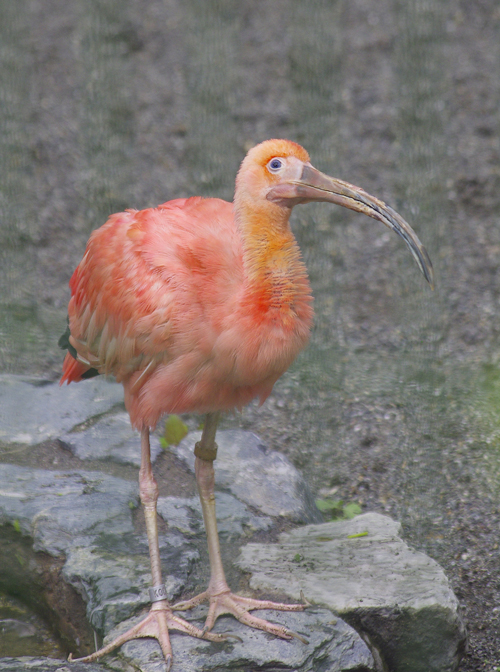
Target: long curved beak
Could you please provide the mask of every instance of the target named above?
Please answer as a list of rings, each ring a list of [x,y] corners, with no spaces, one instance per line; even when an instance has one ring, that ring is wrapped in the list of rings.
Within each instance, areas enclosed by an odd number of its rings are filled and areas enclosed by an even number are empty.
[[[416,261],[422,273],[432,289],[434,289],[434,277],[432,264],[425,248],[409,224],[395,211],[380,200],[356,186],[322,173],[309,164],[303,164],[302,174],[299,179],[288,180],[273,187],[267,196],[268,200],[288,206],[315,201],[320,201],[333,203],[367,215],[381,222],[402,237]]]

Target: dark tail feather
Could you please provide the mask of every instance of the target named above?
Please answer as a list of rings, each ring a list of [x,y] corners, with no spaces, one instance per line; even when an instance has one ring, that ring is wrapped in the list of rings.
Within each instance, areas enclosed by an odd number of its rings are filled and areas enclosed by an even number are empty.
[[[58,344],[61,349],[68,351],[63,364],[63,374],[60,382],[61,386],[65,382],[76,382],[97,376],[100,372],[96,369],[87,367],[82,363],[77,360],[77,352],[70,342],[70,334],[69,321],[65,332],[59,339]]]

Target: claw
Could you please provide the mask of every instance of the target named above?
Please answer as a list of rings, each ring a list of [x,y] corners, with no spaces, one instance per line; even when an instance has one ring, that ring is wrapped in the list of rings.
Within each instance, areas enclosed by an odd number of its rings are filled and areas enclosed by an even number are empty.
[[[303,644],[308,645],[310,641],[303,636],[293,631],[289,630],[288,631],[287,635],[288,634],[292,637],[297,639],[303,643]]]
[[[228,639],[231,638],[241,643],[243,643],[244,640],[240,637],[234,633],[227,633],[227,637]]]
[[[169,634],[169,630],[179,631],[185,634],[215,642],[225,641],[226,636],[219,634],[201,630],[191,623],[173,614],[168,605],[159,606],[158,601],[151,609],[149,613],[145,618],[96,652],[85,657],[74,659],[71,653],[67,659],[71,662],[92,662],[114,650],[128,641],[139,638],[147,637],[157,639],[160,645],[169,671],[172,664],[172,654]]]
[[[300,598],[305,607],[312,607],[313,605],[306,599],[302,590],[300,590]]]
[[[203,634],[199,638],[205,639],[209,641],[216,642],[222,642],[227,640],[231,635],[227,635],[224,633],[213,633],[203,628],[200,632]]]
[[[217,618],[223,614],[230,614],[247,626],[259,629],[284,639],[297,639],[306,645],[309,641],[301,635],[282,626],[277,625],[248,613],[253,610],[266,609],[285,611],[301,611],[311,604],[300,593],[304,604],[293,604],[275,603],[268,600],[259,600],[236,595],[228,590],[213,596],[208,590],[191,599],[174,605],[171,609],[182,610],[192,608],[205,601],[209,601],[210,605],[205,625],[201,631],[203,637],[208,638]],[[239,636],[231,634],[226,636],[242,641]]]
[[[243,643],[244,640],[239,636],[234,633],[228,632],[226,633],[218,633],[218,634],[221,638],[222,641],[226,641],[230,639],[233,639],[241,643]],[[203,634],[210,634],[210,632],[206,624],[202,630]]]

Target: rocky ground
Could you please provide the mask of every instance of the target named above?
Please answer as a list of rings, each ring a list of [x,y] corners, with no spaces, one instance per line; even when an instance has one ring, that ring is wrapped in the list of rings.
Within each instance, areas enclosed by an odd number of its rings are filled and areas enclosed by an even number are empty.
[[[465,631],[457,600],[442,569],[433,559],[408,547],[401,539],[401,524],[374,512],[325,523],[302,476],[282,454],[269,449],[254,433],[228,429],[218,433],[216,508],[223,555],[230,584],[240,593],[296,603],[308,598],[309,606],[304,612],[255,614],[283,624],[301,636],[290,643],[251,629],[228,617],[220,618],[214,632],[232,633],[235,637],[219,645],[173,634],[174,670],[232,671],[252,668],[314,670],[380,672],[384,667],[395,672],[454,672],[465,647]],[[121,387],[98,378],[74,389],[70,396],[57,385],[0,375],[2,421],[0,479],[0,587],[44,616],[58,635],[47,641],[32,618],[0,617],[0,627],[7,640],[0,643],[0,669],[27,672],[37,660],[41,670],[52,664],[43,654],[62,658],[70,651],[76,657],[93,651],[92,631],[107,642],[142,617],[137,614],[148,607],[150,572],[142,510],[138,510],[137,454],[126,448],[139,442],[139,436],[125,422],[120,400]],[[155,435],[153,442],[154,469],[159,482],[160,551],[168,600],[175,602],[204,590],[208,579],[208,564],[199,497],[186,496],[185,484],[193,485],[194,445],[202,434],[197,430],[163,451]],[[156,641],[128,642],[100,662],[106,669],[154,672],[165,667]],[[201,627],[207,611],[205,604],[185,614]],[[37,456],[36,465],[19,465],[30,447]],[[31,410],[31,414],[10,414],[8,405]],[[52,459],[43,465],[40,438]]]

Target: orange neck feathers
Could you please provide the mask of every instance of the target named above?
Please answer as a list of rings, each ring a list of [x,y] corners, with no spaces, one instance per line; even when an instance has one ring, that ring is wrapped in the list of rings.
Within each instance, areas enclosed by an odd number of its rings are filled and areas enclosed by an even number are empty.
[[[263,279],[270,274],[287,275],[291,278],[298,273],[298,278],[307,274],[301,261],[299,249],[289,225],[291,209],[271,202],[266,198],[269,190],[279,178],[269,173],[266,166],[273,157],[299,153],[302,160],[308,161],[309,157],[306,151],[298,145],[285,140],[273,140],[260,144],[250,150],[242,163],[236,179],[234,203],[236,222],[242,236],[245,268],[250,279]]]
[[[249,292],[254,295],[263,308],[279,310],[284,320],[287,314],[295,313],[301,303],[310,304],[311,294],[306,268],[302,261],[300,251],[289,224],[291,209],[268,201],[266,195],[269,188],[269,177],[263,170],[269,159],[267,154],[259,163],[244,161],[237,177],[234,202],[235,218],[242,239],[243,249],[243,258]]]

